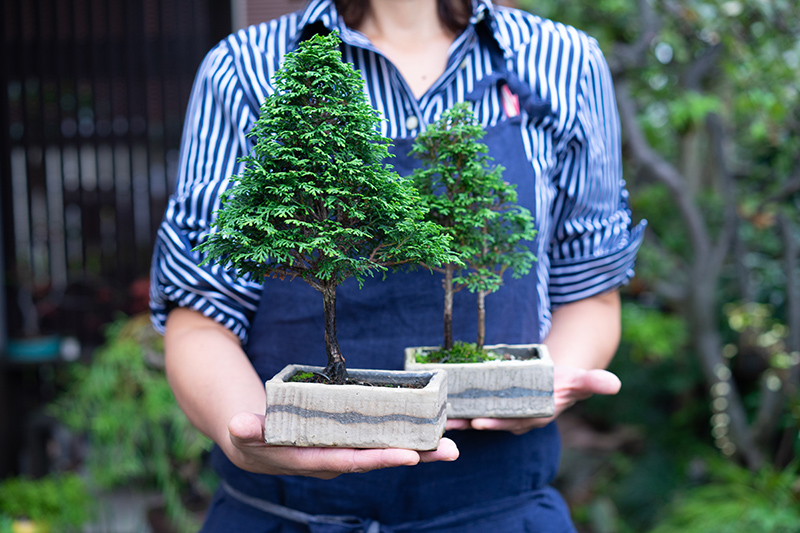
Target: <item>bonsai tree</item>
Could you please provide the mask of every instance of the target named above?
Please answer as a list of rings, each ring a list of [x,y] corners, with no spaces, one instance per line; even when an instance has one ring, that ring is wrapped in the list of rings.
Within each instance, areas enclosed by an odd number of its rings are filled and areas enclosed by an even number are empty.
[[[324,310],[324,337],[328,360],[324,373],[331,382],[344,383],[348,374],[336,337],[336,288],[349,277],[357,278],[360,286],[367,275],[404,265],[429,264],[458,261],[448,247],[449,238],[435,223],[422,220],[425,214],[415,187],[382,162],[388,156],[387,139],[378,134],[379,115],[366,101],[361,75],[341,59],[338,34],[313,37],[286,56],[284,64],[274,77],[275,92],[264,101],[260,115],[250,134],[256,144],[237,183],[223,195],[215,230],[197,249],[207,254],[204,263],[215,261],[234,267],[237,273],[284,278],[300,278],[322,294]]]
[[[483,348],[485,337],[485,297],[502,286],[504,273],[510,268],[515,278],[527,274],[536,258],[526,245],[536,234],[530,212],[517,204],[516,186],[502,180],[503,166],[490,167],[491,159],[487,154],[487,147],[479,141],[485,133],[466,103],[460,103],[444,113],[438,121],[428,127],[416,140],[412,151],[425,165],[413,173],[413,181],[422,194],[423,205],[428,209],[427,218],[445,227],[453,242],[453,247],[468,268],[466,272],[462,272],[459,264],[450,262],[434,269],[444,274],[444,351],[453,349],[452,321],[453,295],[464,287],[477,294],[478,332],[476,345],[479,350]]]

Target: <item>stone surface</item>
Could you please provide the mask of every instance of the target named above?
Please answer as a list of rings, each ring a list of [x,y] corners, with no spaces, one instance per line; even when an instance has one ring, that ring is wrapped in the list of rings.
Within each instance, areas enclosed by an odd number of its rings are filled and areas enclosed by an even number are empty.
[[[525,360],[491,361],[480,363],[416,363],[417,351],[434,351],[439,347],[414,347],[406,349],[405,369],[419,371],[446,370],[448,377],[448,418],[513,418],[546,417],[554,415],[553,382],[553,363],[545,345],[498,345],[486,346],[488,350],[509,352],[516,357],[531,357]]]
[[[351,378],[362,381],[377,379],[382,381],[399,382],[411,379],[427,378],[429,383],[423,388],[397,388],[381,386],[315,384],[311,383],[292,383],[287,380],[298,371],[321,372],[323,368],[290,364],[266,383],[267,404],[265,423],[265,442],[274,445],[368,448],[404,448],[418,450],[435,450],[445,429],[446,416],[447,386],[446,374],[442,371],[420,371],[410,372],[348,369]]]

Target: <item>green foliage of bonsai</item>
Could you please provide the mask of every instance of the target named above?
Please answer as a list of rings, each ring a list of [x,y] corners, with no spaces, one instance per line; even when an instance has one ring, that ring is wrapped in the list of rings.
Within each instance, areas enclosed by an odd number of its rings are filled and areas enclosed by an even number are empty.
[[[89,520],[92,498],[83,479],[74,473],[56,474],[37,479],[32,479],[23,477],[9,478],[0,482],[0,518],[4,517],[30,520],[37,523],[41,528],[59,532],[80,531],[81,526]]]
[[[162,367],[147,362],[147,352],[163,353],[162,339],[153,331],[147,313],[130,318],[121,318],[109,325],[106,332],[107,342],[95,352],[90,365],[74,365],[70,382],[64,393],[50,407],[50,412],[72,430],[86,434],[92,450],[86,458],[91,479],[103,489],[136,485],[143,487],[158,487],[163,494],[166,510],[171,519],[185,532],[197,528],[181,497],[189,493],[211,493],[201,478],[203,456],[212,443],[192,426],[176,402]]]
[[[366,100],[360,75],[340,57],[338,34],[314,36],[288,55],[274,79],[275,91],[262,105],[261,114],[249,135],[255,139],[255,148],[236,184],[223,195],[215,230],[197,249],[207,254],[204,263],[218,262],[255,276],[299,277],[322,294],[325,317],[325,340],[328,362],[325,373],[333,383],[344,383],[347,370],[336,337],[336,287],[352,276],[361,284],[367,275],[404,265],[428,264],[458,261],[448,248],[448,238],[435,223],[422,220],[425,212],[411,183],[401,178],[382,162],[388,155],[387,140],[378,133],[379,116]]]
[[[490,167],[491,159],[487,154],[487,147],[479,141],[485,133],[466,103],[460,103],[444,113],[438,121],[431,125],[416,139],[412,152],[424,165],[413,173],[413,181],[422,194],[423,205],[428,209],[427,219],[442,225],[453,239],[453,247],[468,268],[462,272],[460,265],[451,262],[434,269],[444,274],[445,305],[444,310],[444,350],[453,349],[452,318],[454,293],[465,287],[478,295],[477,306],[478,317],[477,348],[483,349],[485,337],[485,297],[499,289],[503,282],[503,274],[510,268],[515,278],[527,274],[536,258],[527,247],[526,241],[532,240],[536,233],[530,212],[517,204],[516,186],[502,180],[503,166]]]

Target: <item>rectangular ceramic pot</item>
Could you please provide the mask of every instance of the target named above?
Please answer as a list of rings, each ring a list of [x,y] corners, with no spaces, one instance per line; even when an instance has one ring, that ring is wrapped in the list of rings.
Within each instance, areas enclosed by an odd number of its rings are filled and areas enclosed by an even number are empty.
[[[545,346],[540,344],[518,345],[499,345],[486,346],[487,350],[512,354],[517,359],[492,361],[477,363],[417,363],[416,358],[417,353],[435,351],[440,347],[412,347],[405,350],[405,370],[422,371],[446,370],[448,378],[448,418],[514,418],[547,417],[554,415],[553,380],[553,363]]]
[[[392,371],[347,369],[351,378],[360,381],[379,381],[385,383],[406,383],[422,380],[427,383],[421,388],[402,388],[386,386],[342,385],[290,382],[290,378],[298,372],[321,372],[324,368],[299,365],[289,365],[265,384],[267,399],[265,426],[265,442],[273,445],[363,448],[405,448],[423,451],[436,449],[445,428],[447,396],[447,379],[444,371]]]

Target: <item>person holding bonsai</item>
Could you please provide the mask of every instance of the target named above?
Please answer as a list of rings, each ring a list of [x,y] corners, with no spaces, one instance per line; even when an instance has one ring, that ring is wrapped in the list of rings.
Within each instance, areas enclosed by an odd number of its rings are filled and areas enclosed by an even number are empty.
[[[252,145],[247,135],[284,55],[313,34],[338,31],[344,59],[361,71],[369,100],[385,119],[381,132],[393,141],[391,165],[405,177],[419,164],[409,153],[415,136],[455,103],[467,101],[487,133],[483,140],[495,162],[505,167],[504,179],[517,184],[518,202],[532,212],[539,232],[532,248],[538,260],[528,277],[506,281],[500,293],[487,303],[486,343],[546,343],[554,360],[556,416],[577,401],[595,394],[616,394],[621,382],[605,369],[616,351],[620,333],[619,286],[629,280],[644,226],[633,228],[621,173],[620,132],[610,73],[596,41],[573,28],[483,0],[311,0],[304,10],[236,32],[211,49],[198,72],[187,112],[176,189],[162,223],[153,257],[151,304],[154,327],[164,333],[167,373],[176,398],[192,423],[217,443],[210,459],[221,481],[201,531],[357,532],[575,532],[565,502],[550,485],[559,467],[560,440],[553,419],[481,419],[448,421],[448,431],[436,451],[323,449],[266,446],[263,441],[264,382],[288,363],[316,363],[324,350],[320,334],[322,311],[317,294],[301,282],[237,277],[217,267],[197,265],[203,258],[193,250],[210,230],[221,192],[231,185]],[[437,344],[441,323],[441,278],[422,270],[393,274],[362,287],[346,283],[339,289],[339,340],[349,368],[402,369],[404,346]],[[471,338],[475,329],[474,296],[462,290],[455,302],[454,331],[457,338]]]

